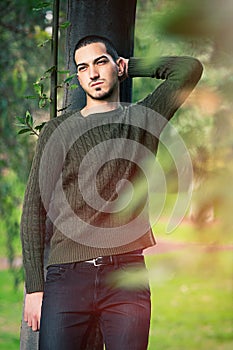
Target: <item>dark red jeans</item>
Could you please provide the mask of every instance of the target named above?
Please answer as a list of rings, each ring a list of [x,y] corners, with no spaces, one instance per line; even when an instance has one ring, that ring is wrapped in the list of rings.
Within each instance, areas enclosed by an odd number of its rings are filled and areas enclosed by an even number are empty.
[[[135,276],[135,269],[140,269],[140,275],[137,280],[141,281],[141,273],[148,274],[144,262],[145,261],[134,263],[134,262],[100,266],[97,267],[87,262],[54,265],[50,266],[48,270],[43,302],[39,346],[39,350],[80,350],[84,348],[92,323],[98,321],[100,325],[106,350],[147,350],[150,319],[150,292],[148,282],[135,285],[135,280],[132,286],[131,276]],[[126,281],[126,285],[122,286],[122,282]],[[123,274],[117,275],[120,271]]]

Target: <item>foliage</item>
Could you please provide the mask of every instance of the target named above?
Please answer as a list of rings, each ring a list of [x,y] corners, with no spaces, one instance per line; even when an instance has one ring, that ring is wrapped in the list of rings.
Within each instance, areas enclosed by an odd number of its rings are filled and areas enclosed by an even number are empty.
[[[140,56],[157,55],[189,55],[199,58],[204,66],[204,74],[195,91],[186,102],[182,109],[177,112],[176,116],[172,122],[181,134],[189,150],[193,162],[194,176],[194,192],[190,216],[201,227],[205,225],[206,221],[211,220],[215,217],[220,217],[222,222],[222,230],[230,232],[233,225],[232,216],[230,212],[233,205],[232,198],[232,190],[228,187],[233,169],[232,158],[232,131],[233,127],[232,114],[232,101],[231,92],[233,88],[232,73],[233,69],[232,60],[233,49],[232,42],[232,13],[233,5],[232,1],[227,0],[223,6],[216,0],[180,0],[176,1],[170,0],[148,0],[139,2],[137,17],[135,54]],[[136,100],[143,97],[141,93],[146,94],[152,90],[154,82],[150,81],[146,85],[142,79],[136,79],[134,86]],[[168,177],[174,179],[175,169],[171,162],[167,162],[168,158],[163,147],[160,147],[158,158],[163,166],[169,163]],[[175,185],[171,183],[170,187],[174,189]]]
[[[0,224],[1,234],[8,232],[4,235],[5,239],[4,241],[2,236],[0,242],[4,244],[2,248],[3,250],[5,245],[5,251],[3,251],[4,256],[7,255],[11,273],[14,277],[14,285],[17,289],[23,276],[21,267],[15,266],[15,261],[16,254],[18,255],[20,250],[19,247],[19,223],[21,207],[21,196],[23,189],[23,183],[19,181],[17,175],[14,171],[9,169],[5,169],[2,174],[1,184],[0,191],[0,197],[5,199],[1,202],[0,213]]]
[[[19,225],[22,200],[25,183],[27,178],[34,149],[34,139],[17,136],[17,127],[15,121],[15,115],[23,115],[25,110],[30,108],[31,100],[23,98],[26,95],[31,95],[32,84],[45,69],[49,63],[48,57],[37,45],[46,40],[49,40],[50,36],[46,31],[47,25],[45,18],[46,9],[41,7],[40,11],[35,11],[38,1],[34,0],[30,1],[20,0],[6,0],[0,4],[1,11],[0,28],[1,41],[0,46],[1,51],[0,58],[1,75],[0,92],[1,96],[0,109],[1,116],[0,121],[0,179],[1,183],[0,192],[1,201],[0,214],[0,219],[1,237],[4,237],[4,241],[7,249],[7,254],[16,287],[22,277],[22,273],[14,265],[15,254],[19,254]],[[26,123],[31,128],[32,118],[28,111],[24,119],[20,120],[21,123]],[[41,99],[45,97],[41,90]]]
[[[43,127],[45,123],[46,122],[44,122],[39,125],[36,125],[35,127],[35,121],[34,123],[33,117],[29,111],[27,111],[25,117],[16,117],[19,123],[18,125],[21,129],[18,132],[19,136],[21,134],[28,133],[29,131],[30,135],[34,135],[39,136],[39,133],[40,131]]]
[[[49,93],[49,78],[54,69],[51,65],[48,45],[51,41],[51,16],[52,2],[41,2],[37,0],[28,1],[22,0],[18,1],[14,0],[1,3],[0,7],[2,15],[0,21],[1,47],[0,64],[2,74],[0,88],[1,97],[0,108],[1,117],[0,122],[0,164],[1,198],[0,219],[1,235],[7,237],[5,241],[8,247],[7,254],[13,271],[14,250],[13,248],[15,239],[19,240],[19,225],[21,206],[25,183],[27,179],[31,161],[34,151],[35,138],[29,138],[16,135],[29,134],[38,136],[39,132],[48,118],[48,109],[50,100]],[[69,23],[61,23],[61,28],[67,28]],[[43,110],[43,114],[38,111],[38,107]],[[64,35],[60,35],[62,44]],[[14,122],[16,114],[18,123]],[[61,10],[61,21],[64,14]],[[17,275],[14,283],[18,283]],[[17,191],[18,187],[22,190]]]
[[[0,130],[1,142],[1,157],[2,161],[0,171],[4,168],[13,168],[18,174],[21,179],[25,181],[27,177],[31,159],[33,153],[29,151],[30,138],[16,137],[15,114],[20,115],[24,114],[24,110],[29,108],[31,102],[23,99],[25,95],[31,95],[31,88],[34,81],[38,78],[38,74],[42,73],[48,64],[48,55],[44,55],[40,48],[37,48],[37,44],[45,38],[49,39],[49,35],[46,31],[46,25],[43,14],[39,11],[32,10],[37,6],[38,1],[34,0],[30,1],[5,1],[0,5],[2,13],[0,23],[1,42],[0,45],[1,50],[0,63],[2,73],[0,86],[1,100],[0,110],[1,114]],[[23,168],[18,165],[24,164]]]

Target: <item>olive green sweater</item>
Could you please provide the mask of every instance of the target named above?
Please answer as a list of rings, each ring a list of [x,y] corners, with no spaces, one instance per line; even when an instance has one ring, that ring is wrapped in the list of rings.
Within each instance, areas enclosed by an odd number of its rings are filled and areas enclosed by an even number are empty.
[[[121,105],[113,111],[102,113],[94,113],[84,118],[79,111],[65,114],[48,122],[40,134],[25,194],[21,223],[21,236],[23,251],[23,260],[26,276],[26,292],[30,293],[43,290],[44,281],[43,266],[44,243],[46,231],[46,216],[53,222],[53,232],[50,249],[49,264],[75,262],[89,259],[100,256],[126,253],[134,250],[146,248],[155,244],[148,217],[148,187],[146,170],[143,161],[149,156],[156,154],[159,136],[166,123],[185,100],[200,79],[202,72],[202,67],[199,61],[190,57],[165,57],[157,59],[153,64],[143,59],[130,58],[128,70],[130,77],[150,77],[165,80],[151,94],[137,104]]]

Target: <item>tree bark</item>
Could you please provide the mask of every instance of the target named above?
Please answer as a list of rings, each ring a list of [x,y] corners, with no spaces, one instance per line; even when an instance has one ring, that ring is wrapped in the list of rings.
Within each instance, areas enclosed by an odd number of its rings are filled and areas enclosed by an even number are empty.
[[[136,0],[100,0],[96,1],[90,0],[67,0],[67,19],[71,24],[67,31],[66,46],[66,56],[67,68],[72,74],[76,72],[76,68],[73,59],[73,50],[78,40],[88,35],[94,34],[106,37],[112,41],[116,48],[120,56],[129,57],[133,55],[134,43],[134,32],[136,5]],[[74,90],[66,89],[63,102],[63,107],[67,110],[81,109],[85,104],[85,94],[80,86]],[[121,102],[131,102],[132,94],[132,83],[131,79],[126,79],[121,85]],[[72,80],[72,84],[79,84],[76,77]]]
[[[66,56],[67,68],[72,74],[77,71],[73,59],[73,53],[76,43],[85,36],[93,34],[103,36],[112,41],[120,56],[129,57],[133,55],[134,43],[135,11],[136,13],[136,0],[100,0],[96,1],[90,0],[68,0],[67,15],[67,19],[71,24],[67,31],[66,46]],[[78,88],[74,90],[66,89],[64,94],[63,107],[66,111],[70,110],[81,109],[85,106],[85,94],[78,82],[77,77],[72,80],[72,84],[77,84]],[[87,341],[86,350],[99,350],[103,349],[103,343],[102,336],[98,323],[91,330]],[[132,96],[132,81],[128,78],[121,84],[120,97],[122,102],[131,102]]]

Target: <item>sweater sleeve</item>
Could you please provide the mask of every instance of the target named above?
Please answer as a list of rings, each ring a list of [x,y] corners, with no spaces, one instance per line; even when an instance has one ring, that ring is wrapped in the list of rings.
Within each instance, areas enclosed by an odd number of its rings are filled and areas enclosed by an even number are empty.
[[[25,272],[25,285],[27,293],[30,293],[38,291],[43,291],[44,279],[43,270],[44,246],[45,228],[46,212],[41,198],[39,182],[39,174],[40,160],[46,143],[52,132],[47,124],[41,132],[37,144],[25,193],[21,220],[20,231],[22,245],[23,261]]]
[[[130,58],[129,62],[128,71],[130,77],[150,77],[165,80],[150,94],[138,103],[144,106],[152,109],[159,113],[168,120],[170,120],[176,111],[182,104],[197,84],[201,77],[203,69],[202,65],[199,60],[191,57],[184,56],[180,57],[172,56],[170,57],[163,57],[159,58],[152,63],[145,59],[137,58]]]

